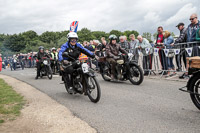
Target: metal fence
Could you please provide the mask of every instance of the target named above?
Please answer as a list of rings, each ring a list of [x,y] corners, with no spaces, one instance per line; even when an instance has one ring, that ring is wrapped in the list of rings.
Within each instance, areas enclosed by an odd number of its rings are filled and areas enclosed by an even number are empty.
[[[139,55],[138,63],[142,68],[145,71],[143,72],[148,72],[148,75],[153,74],[160,73],[162,78],[164,73],[169,72],[187,72],[187,65],[186,58],[189,57],[196,56],[200,56],[200,42],[190,42],[186,43],[181,43],[173,45],[170,49],[167,49],[164,47],[155,46],[149,49],[150,48],[146,48],[145,51],[147,52],[143,54],[140,50],[137,50]],[[174,66],[173,69],[168,69],[170,63],[174,64],[171,66]],[[153,51],[152,53],[149,51]]]

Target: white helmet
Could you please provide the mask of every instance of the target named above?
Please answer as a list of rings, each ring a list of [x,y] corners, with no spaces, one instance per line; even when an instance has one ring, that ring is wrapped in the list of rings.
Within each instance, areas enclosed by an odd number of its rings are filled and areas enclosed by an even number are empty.
[[[69,41],[72,37],[73,38],[78,39],[78,37],[77,33],[73,32],[69,32],[71,33],[68,33],[67,37]]]
[[[51,51],[55,50],[56,52],[56,48],[54,46],[51,50]]]

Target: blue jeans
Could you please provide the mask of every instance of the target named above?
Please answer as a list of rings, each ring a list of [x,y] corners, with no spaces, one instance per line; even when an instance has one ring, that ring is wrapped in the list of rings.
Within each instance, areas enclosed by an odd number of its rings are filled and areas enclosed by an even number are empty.
[[[174,69],[173,58],[174,57],[167,57],[168,69]]]

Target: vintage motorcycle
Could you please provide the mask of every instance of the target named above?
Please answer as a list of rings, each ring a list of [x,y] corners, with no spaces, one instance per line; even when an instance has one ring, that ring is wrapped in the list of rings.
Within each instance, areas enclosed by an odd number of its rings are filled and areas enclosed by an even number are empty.
[[[124,81],[128,80],[134,85],[140,85],[143,81],[144,77],[143,72],[140,66],[133,60],[132,61],[133,55],[132,53],[128,53],[128,58],[127,56],[122,54],[118,56],[117,62],[115,75],[114,75],[116,79],[118,79],[120,81]],[[106,81],[111,81],[111,64],[110,64],[106,61],[106,57],[105,56],[103,57],[99,57],[99,61],[100,71],[101,74],[103,79]]]
[[[88,64],[86,62],[87,59],[80,59],[78,60],[73,58],[66,52],[64,52],[62,56],[65,57],[72,59],[73,60],[65,64],[65,61],[64,61],[60,64],[64,70],[65,71],[60,71],[60,73],[64,81],[65,87],[68,93],[71,94],[75,94],[77,93],[87,95],[92,102],[97,103],[100,99],[101,95],[101,91],[100,86],[96,78],[93,70],[89,68]],[[74,70],[72,74],[68,74],[64,72],[66,72],[68,67],[70,67],[72,66]],[[74,92],[71,91],[69,85],[68,87],[68,82],[69,77],[70,77],[71,78],[72,86]],[[77,67],[74,67],[75,66]]]
[[[43,56],[41,66],[40,77],[43,78],[41,77],[46,76],[50,79],[52,79],[53,75],[52,77],[52,70],[50,66],[50,58],[44,57]]]
[[[197,66],[199,67],[189,67],[191,66],[191,62],[189,60],[189,64],[188,75],[192,75],[188,81],[186,86],[179,89],[180,90],[184,92],[186,92],[190,93],[190,96],[192,101],[196,107],[200,110],[200,70],[199,63]],[[187,90],[186,90],[182,88],[187,88]],[[200,58],[199,59],[200,61]]]

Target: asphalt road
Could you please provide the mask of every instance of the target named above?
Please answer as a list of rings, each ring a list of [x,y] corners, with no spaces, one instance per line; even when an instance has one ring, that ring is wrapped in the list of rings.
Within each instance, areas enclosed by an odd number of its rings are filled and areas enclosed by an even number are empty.
[[[63,84],[60,84],[62,79],[58,76],[54,76],[52,80],[46,78],[35,80],[34,78],[36,73],[34,69],[27,69],[23,70],[11,71],[7,69],[0,72],[3,74],[9,75],[16,78],[28,83],[57,101],[68,108],[77,116],[88,123],[91,126],[95,128],[98,132],[103,133],[131,133],[135,132],[150,133],[166,133],[164,132],[173,133],[200,133],[200,112],[193,104],[188,94],[180,91],[177,89],[186,85],[186,82],[169,81],[165,80],[151,79],[145,78],[144,82],[139,86],[134,86],[129,82],[119,83],[105,82],[100,76],[96,76],[99,82],[102,90],[102,96],[100,102],[96,104],[92,103],[86,96],[81,95],[77,95],[71,96],[66,92]]]

